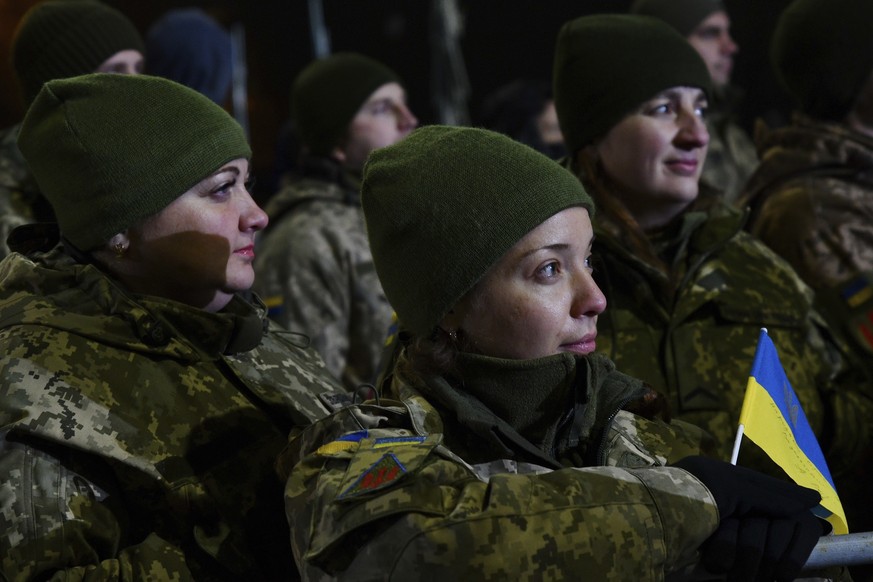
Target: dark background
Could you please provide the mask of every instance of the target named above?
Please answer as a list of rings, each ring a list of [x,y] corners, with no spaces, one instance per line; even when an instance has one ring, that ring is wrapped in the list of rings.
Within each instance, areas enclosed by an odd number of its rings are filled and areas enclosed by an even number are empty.
[[[269,175],[275,162],[276,138],[287,116],[289,88],[295,75],[314,57],[307,0],[220,0],[193,2],[162,0],[104,0],[129,16],[143,34],[162,13],[173,7],[198,6],[205,9],[224,24],[242,23],[246,37],[250,134],[253,147],[255,174],[259,177]],[[457,0],[463,23],[462,49],[470,84],[469,113],[475,122],[484,97],[498,87],[518,77],[549,79],[555,39],[561,24],[575,17],[596,12],[624,12],[632,0]],[[397,71],[406,82],[410,105],[422,124],[439,122],[433,102],[432,49],[429,33],[434,0],[323,0],[322,4],[332,51],[350,50],[362,52],[386,63]],[[767,46],[776,17],[789,0],[725,0],[733,22],[733,34],[741,49],[736,59],[734,82],[747,92],[739,111],[740,121],[750,130],[756,117],[765,117],[774,124],[784,122],[791,104],[772,77],[767,58]],[[0,88],[0,128],[16,123],[24,113],[9,63],[9,43],[16,23],[34,0],[0,0]]]

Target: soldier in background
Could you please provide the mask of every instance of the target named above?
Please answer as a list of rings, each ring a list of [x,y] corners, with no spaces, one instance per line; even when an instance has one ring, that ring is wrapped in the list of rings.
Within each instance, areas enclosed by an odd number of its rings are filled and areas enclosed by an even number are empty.
[[[774,71],[798,103],[790,125],[772,130],[761,127],[757,141],[763,162],[750,181],[743,200],[753,211],[747,228],[790,263],[805,282],[815,289],[825,312],[838,324],[866,363],[873,362],[873,39],[866,25],[873,16],[873,3],[862,0],[815,1],[799,0],[789,5],[780,17],[772,40],[771,59]]]
[[[30,104],[46,81],[95,72],[134,74],[142,72],[144,51],[143,42],[134,25],[120,12],[99,2],[88,0],[77,1],[52,0],[36,5],[27,12],[16,29],[12,43],[12,61],[26,106]],[[54,219],[51,207],[40,193],[16,144],[21,124],[17,124],[0,132],[0,259],[8,254],[6,239],[14,228],[24,223],[50,221]]]
[[[233,71],[232,40],[229,32],[209,14],[199,7],[170,9],[150,26],[146,34],[146,74],[167,78],[199,91],[221,106],[228,108]]]
[[[759,164],[754,144],[745,131],[737,123],[734,117],[734,110],[741,97],[740,90],[730,83],[735,54],[740,50],[730,33],[731,21],[722,0],[638,0],[631,6],[631,13],[653,16],[662,19],[684,36],[700,55],[708,67],[713,83],[706,118],[706,123],[710,138],[706,161],[701,178],[706,183],[721,190],[725,201],[731,204],[735,204],[749,177]]]
[[[682,36],[661,21],[645,16],[608,14],[580,18],[564,25],[557,41],[554,80],[558,115],[571,155],[570,166],[594,198],[598,211],[594,221],[595,276],[610,306],[598,322],[598,349],[612,358],[620,370],[643,379],[668,397],[675,416],[703,427],[715,437],[724,460],[730,456],[760,329],[766,327],[779,351],[781,361],[827,457],[835,479],[850,481],[854,471],[871,465],[866,455],[873,440],[873,402],[869,394],[869,380],[847,363],[845,346],[834,342],[830,330],[813,306],[813,294],[787,263],[743,229],[745,215],[700,185],[699,178],[709,139],[704,120],[711,79],[704,63]],[[741,461],[764,470],[773,464],[752,446],[742,448]],[[843,499],[848,514],[866,504],[866,499]],[[589,56],[603,45],[613,48],[593,59]]]
[[[655,581],[695,563],[700,548],[703,566],[732,580],[792,580],[823,529],[809,511],[817,493],[698,454],[707,438],[697,427],[663,418],[658,395],[638,379],[619,373],[608,359],[595,353],[597,319],[606,305],[590,269],[593,203],[576,178],[545,156],[501,134],[481,129],[428,125],[394,146],[374,151],[363,174],[362,200],[374,261],[385,290],[411,338],[381,388],[381,399],[348,407],[306,428],[284,451],[279,465],[287,476],[286,507],[295,554],[304,580],[464,580],[571,579]]]
[[[295,79],[291,96],[291,115],[305,154],[298,167],[299,178],[281,190],[265,205],[272,224],[259,245],[255,267],[258,275],[255,289],[268,305],[270,317],[287,328],[308,335],[330,370],[350,391],[364,383],[374,382],[393,313],[377,279],[366,237],[359,193],[361,168],[372,150],[396,143],[417,126],[417,119],[406,106],[406,94],[397,75],[382,63],[356,53],[338,53],[308,65]]]
[[[545,80],[521,78],[502,86],[484,98],[480,119],[481,127],[502,133],[527,145],[555,160],[565,157],[566,153],[554,105],[551,84]]]
[[[254,237],[268,222],[246,189],[251,151],[241,127],[220,107],[196,91],[159,77],[95,74],[47,82],[27,112],[18,142],[40,188],[56,210],[58,225],[35,224],[18,227],[10,239],[16,251],[0,263],[0,532],[0,577],[5,580],[88,579],[219,580],[286,580],[295,576],[281,504],[282,488],[272,467],[289,431],[329,412],[319,394],[345,393],[303,339],[269,324],[262,303],[245,299],[252,282]]]

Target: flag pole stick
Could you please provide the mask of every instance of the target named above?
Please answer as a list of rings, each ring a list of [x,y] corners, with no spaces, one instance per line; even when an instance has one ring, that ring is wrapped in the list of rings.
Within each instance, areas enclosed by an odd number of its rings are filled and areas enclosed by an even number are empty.
[[[836,566],[848,566],[866,564],[873,564],[873,532],[861,532],[848,534],[825,536],[821,537],[812,551],[804,566],[803,571],[808,572]]]
[[[739,450],[741,442],[744,432],[744,424],[739,424],[731,456],[730,462],[732,465],[736,465],[738,457]]]

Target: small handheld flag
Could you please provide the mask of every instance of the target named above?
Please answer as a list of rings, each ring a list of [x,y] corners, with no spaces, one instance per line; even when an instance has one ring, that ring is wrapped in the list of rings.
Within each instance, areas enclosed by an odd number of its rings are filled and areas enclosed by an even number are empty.
[[[731,460],[735,465],[743,433],[755,443],[799,485],[815,489],[821,494],[822,500],[815,513],[832,524],[835,535],[849,533],[844,512],[823,454],[804,412],[780,362],[776,349],[766,330],[762,328],[740,415],[739,426]]]

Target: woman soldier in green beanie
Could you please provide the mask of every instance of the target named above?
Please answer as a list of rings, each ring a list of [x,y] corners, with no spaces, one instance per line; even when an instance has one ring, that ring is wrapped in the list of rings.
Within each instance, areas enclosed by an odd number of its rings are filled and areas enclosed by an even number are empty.
[[[295,554],[304,580],[529,579],[657,580],[694,562],[699,547],[709,568],[732,573],[734,580],[793,579],[823,529],[807,509],[816,503],[817,493],[697,454],[706,440],[698,428],[658,417],[658,396],[638,380],[617,372],[609,359],[595,354],[596,323],[606,304],[590,272],[593,203],[578,181],[549,158],[501,134],[479,129],[430,126],[414,131],[404,142],[373,152],[364,171],[362,202],[376,268],[388,297],[411,336],[376,400],[350,406],[314,424],[291,440],[279,463],[287,477],[286,506]]]
[[[58,224],[20,226],[11,238],[15,251],[0,264],[0,531],[0,578],[7,580],[51,579],[286,580],[295,573],[281,507],[281,487],[272,467],[290,429],[327,414],[317,395],[342,389],[330,380],[319,357],[294,337],[269,324],[260,300],[244,297],[252,284],[253,238],[267,223],[246,189],[251,151],[240,126],[209,98],[173,82],[156,77],[96,74],[47,82],[27,112],[18,142],[40,187],[57,212]]]
[[[560,123],[571,152],[570,167],[592,195],[599,210],[594,225],[595,277],[611,306],[599,321],[599,350],[610,356],[621,370],[642,378],[668,397],[674,415],[702,427],[715,436],[723,458],[729,459],[760,329],[766,326],[779,352],[780,359],[838,480],[856,468],[873,438],[873,402],[863,390],[865,379],[851,377],[842,349],[831,342],[831,334],[812,305],[812,293],[786,262],[744,231],[745,216],[698,185],[709,137],[704,123],[711,78],[697,52],[671,27],[651,17],[623,15],[594,15],[565,23],[558,37],[554,69],[555,94]],[[751,455],[742,462],[762,469],[771,463],[748,442],[740,452]],[[602,46],[614,47],[591,60],[591,52]]]
[[[11,63],[26,107],[32,102],[46,81],[96,72],[127,74],[138,74],[143,70],[145,47],[136,26],[120,11],[96,0],[49,0],[36,3],[27,11],[15,29],[10,48]],[[5,240],[14,228],[25,223],[54,221],[53,211],[39,190],[17,145],[21,124],[16,124],[0,131],[0,259],[10,253]]]

